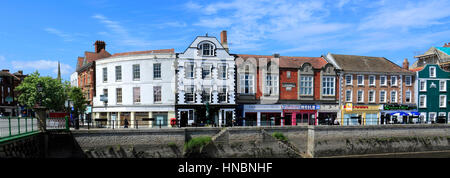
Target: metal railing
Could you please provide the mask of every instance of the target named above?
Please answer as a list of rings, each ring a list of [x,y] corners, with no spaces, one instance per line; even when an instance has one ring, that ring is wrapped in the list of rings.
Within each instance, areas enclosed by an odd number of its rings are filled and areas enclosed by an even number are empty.
[[[0,117],[0,139],[17,136],[30,133],[37,132],[39,131],[38,126],[38,122],[37,118],[27,117],[11,117],[7,116],[9,117]]]
[[[67,117],[63,117],[65,118],[47,118],[46,121],[46,129],[49,130],[68,130],[69,128],[69,121]]]

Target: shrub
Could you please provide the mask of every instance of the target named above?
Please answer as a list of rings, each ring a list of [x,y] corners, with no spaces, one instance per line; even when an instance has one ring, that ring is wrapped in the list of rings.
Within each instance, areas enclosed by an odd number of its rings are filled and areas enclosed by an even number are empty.
[[[172,142],[169,142],[168,145],[170,147],[176,147],[176,143]]]
[[[279,140],[284,141],[288,141],[288,138],[281,133],[279,132],[275,132],[271,135],[274,137]]]
[[[199,151],[201,147],[202,147],[211,142],[212,140],[212,138],[208,136],[202,136],[204,137],[199,137],[193,138],[186,143],[185,142],[184,149],[187,152]]]

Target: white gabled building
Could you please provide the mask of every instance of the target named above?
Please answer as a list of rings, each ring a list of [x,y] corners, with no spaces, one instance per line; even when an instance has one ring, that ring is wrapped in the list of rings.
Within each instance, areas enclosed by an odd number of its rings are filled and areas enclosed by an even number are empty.
[[[75,72],[71,74],[70,79],[70,85],[73,87],[78,87],[78,72]]]
[[[221,126],[230,125],[235,118],[236,105],[235,98],[235,64],[234,57],[228,53],[227,36],[226,31],[222,31],[220,43],[217,38],[209,36],[198,36],[183,53],[178,54],[177,63],[177,98],[176,110],[177,118],[181,126],[191,125],[214,124]],[[209,113],[209,118],[206,114]]]
[[[132,52],[115,54],[110,57],[102,59],[96,61],[96,95],[94,99],[93,107],[94,119],[100,118],[108,120],[108,127],[123,127],[125,118],[129,123],[129,127],[134,127],[137,123],[139,127],[166,126],[171,127],[170,119],[175,117],[175,63],[176,55],[173,48],[165,50],[159,50]],[[107,99],[107,103],[100,100],[103,94]],[[154,121],[143,121],[143,118],[154,118]]]

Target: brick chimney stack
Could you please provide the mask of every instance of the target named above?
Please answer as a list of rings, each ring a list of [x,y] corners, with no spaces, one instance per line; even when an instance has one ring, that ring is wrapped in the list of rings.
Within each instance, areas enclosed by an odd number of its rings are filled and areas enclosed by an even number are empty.
[[[229,49],[227,41],[227,31],[225,30],[224,29],[221,33],[221,43],[223,47],[224,47],[227,52],[229,52]]]
[[[9,69],[2,69],[2,72],[9,72]]]
[[[407,59],[408,58],[405,58],[403,63],[403,67],[404,69],[409,70],[409,63]]]
[[[98,53],[103,49],[107,48],[106,47],[106,43],[103,41],[96,41],[94,45],[95,47],[95,52]]]

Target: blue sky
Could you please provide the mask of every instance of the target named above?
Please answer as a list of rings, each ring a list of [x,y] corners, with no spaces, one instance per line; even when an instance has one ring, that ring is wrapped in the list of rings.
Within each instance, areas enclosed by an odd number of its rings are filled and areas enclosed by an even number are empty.
[[[270,55],[274,53],[289,56],[320,56],[327,53],[379,56],[385,57],[400,65],[404,58],[408,58],[411,65],[414,61],[413,56],[423,53],[432,46],[440,46],[450,41],[450,0],[415,1],[359,0],[316,0],[312,1],[278,0],[244,0],[210,1],[201,0],[189,1],[167,0],[163,1],[113,0],[66,0],[62,1],[50,0],[1,0],[0,5],[0,68],[6,68],[12,71],[23,70],[28,73],[38,70],[44,75],[56,76],[57,61],[61,61],[63,78],[68,81],[71,73],[75,70],[77,56],[83,56],[85,51],[94,51],[93,43],[98,39],[107,42],[107,50],[111,53],[145,50],[174,48],[176,52],[183,52],[196,36],[201,35],[219,36],[221,30],[227,30],[230,49],[231,53],[244,54],[257,54]]]

